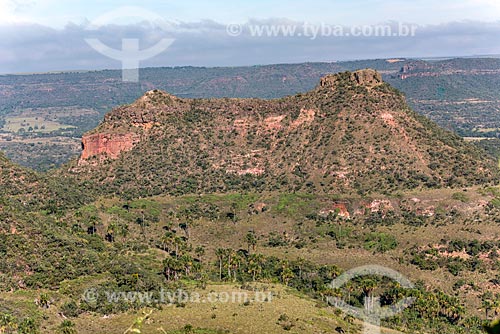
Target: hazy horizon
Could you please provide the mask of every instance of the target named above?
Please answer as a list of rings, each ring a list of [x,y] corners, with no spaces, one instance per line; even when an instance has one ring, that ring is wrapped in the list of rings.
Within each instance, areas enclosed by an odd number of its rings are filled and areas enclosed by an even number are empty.
[[[168,44],[140,61],[140,67],[226,67],[294,63],[396,58],[442,58],[500,54],[500,3],[494,0],[444,0],[437,4],[429,0],[407,1],[358,0],[349,2],[320,0],[313,3],[281,0],[225,3],[219,0],[209,3],[193,0],[183,2],[150,0],[142,1],[76,1],[69,3],[58,0],[0,0],[0,74],[115,69],[123,68],[121,61],[103,54],[103,47],[120,51],[125,40],[135,39],[140,51],[153,47],[163,40],[168,39]],[[89,45],[88,38],[103,45]]]
[[[197,68],[234,68],[245,67],[262,66],[285,65],[296,65],[308,63],[343,63],[350,62],[380,60],[399,59],[412,60],[410,59],[429,61],[442,61],[452,59],[500,59],[500,54],[491,54],[489,55],[474,55],[454,56],[432,57],[394,57],[380,58],[364,59],[366,58],[358,59],[349,59],[325,62],[299,62],[277,63],[252,64],[246,65],[224,66],[197,66],[186,64],[188,65],[168,66],[155,66],[141,67],[138,69],[171,68],[173,69],[178,68],[188,67]],[[116,68],[88,69],[77,69],[57,70],[34,72],[18,72],[4,73],[0,72],[0,76],[19,75],[19,76],[26,75],[56,74],[63,73],[83,73],[101,71],[121,71],[118,65]]]

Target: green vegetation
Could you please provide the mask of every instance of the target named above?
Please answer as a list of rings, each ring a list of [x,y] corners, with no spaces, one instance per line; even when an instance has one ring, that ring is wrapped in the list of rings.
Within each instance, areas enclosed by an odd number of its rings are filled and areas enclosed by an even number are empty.
[[[483,323],[482,300],[494,302],[497,297],[483,294],[466,309],[460,301],[471,288],[467,277],[475,273],[490,276],[497,270],[495,253],[500,246],[496,241],[453,239],[441,242],[438,248],[416,248],[406,252],[408,227],[416,233],[426,227],[406,225],[393,213],[390,234],[386,230],[386,225],[371,225],[371,215],[355,216],[351,221],[335,215],[324,218],[310,215],[308,210],[295,210],[292,224],[281,223],[289,217],[289,211],[283,209],[283,194],[249,194],[245,197],[268,204],[269,210],[257,215],[247,207],[234,206],[235,196],[160,197],[128,201],[116,199],[103,199],[94,203],[54,213],[38,214],[36,221],[24,221],[23,215],[17,217],[17,235],[1,234],[6,239],[1,250],[9,260],[3,263],[2,290],[43,289],[36,297],[38,307],[13,307],[2,311],[10,329],[31,325],[36,334],[44,322],[41,314],[62,312],[69,320],[59,322],[52,331],[63,333],[83,333],[81,323],[88,321],[91,314],[123,316],[129,312],[141,313],[144,307],[161,311],[166,305],[146,300],[108,302],[106,292],[123,293],[134,291],[150,293],[154,300],[162,288],[169,291],[203,289],[212,284],[236,284],[245,290],[260,282],[285,286],[306,298],[314,298],[321,306],[326,295],[339,294],[353,306],[362,307],[366,293],[381,294],[383,303],[390,304],[403,296],[416,296],[417,302],[400,316],[389,320],[383,325],[403,331],[416,329],[432,333],[457,333],[466,328],[477,334]],[[339,291],[331,291],[328,284],[344,270],[334,264],[319,264],[295,254],[299,240],[303,254],[312,254],[316,248],[327,258],[334,259],[344,253],[357,257],[372,254],[385,254],[424,271],[433,270],[439,278],[439,268],[445,268],[453,277],[459,275],[461,280],[455,285],[464,295],[455,295],[448,286],[430,290],[422,283],[413,290],[405,290],[380,277],[366,277]],[[188,321],[164,332],[181,333],[188,329],[195,333],[213,333],[232,328],[228,323],[221,328],[197,324],[187,328]],[[283,313],[277,315],[273,323],[282,330],[297,328],[303,320]],[[223,214],[216,220],[210,212],[231,212],[239,217],[237,225]],[[444,217],[435,216],[424,219],[428,228],[442,224]],[[222,325],[225,317],[232,318],[229,311],[217,314],[212,323]],[[328,197],[300,196],[312,203],[322,203]],[[90,289],[98,296],[97,300],[84,300],[81,296]],[[458,212],[452,217],[455,223],[468,220],[467,214]],[[34,257],[30,250],[37,244],[44,244],[41,254]],[[22,277],[22,286],[7,277]],[[492,206],[487,215],[500,215]],[[331,250],[331,239],[337,240],[337,247]],[[476,282],[474,288],[477,292],[485,290]],[[176,310],[189,306],[176,302]],[[475,201],[475,193],[469,190],[470,201]],[[133,321],[122,325],[121,334]],[[211,211],[201,209],[210,202]],[[222,247],[210,246],[218,243],[229,245]],[[384,265],[397,268],[397,262]],[[22,258],[23,267],[15,267]],[[487,224],[475,227],[489,229]],[[34,298],[27,297],[26,306]],[[27,266],[33,273],[24,273]],[[469,257],[462,261],[462,253]],[[285,250],[276,253],[276,247]],[[453,198],[458,203],[469,205]]]
[[[398,91],[384,83],[372,82],[367,71],[355,75],[347,72],[323,79],[322,86],[311,92],[278,100],[180,99],[156,90],[137,102],[111,113],[93,133],[138,134],[142,140],[115,160],[97,157],[43,175],[20,167],[0,154],[0,333],[108,333],[279,333],[360,332],[360,323],[327,305],[327,297],[338,297],[353,307],[363,307],[366,299],[379,296],[383,306],[390,306],[404,297],[415,297],[415,302],[397,316],[383,321],[384,332],[396,331],[425,333],[476,334],[499,313],[500,249],[497,232],[500,221],[500,195],[496,161],[477,148],[411,111]],[[389,279],[372,275],[357,278],[337,290],[330,284],[346,270],[367,264],[377,264],[398,270],[416,285],[407,290]],[[250,298],[232,303],[209,303],[161,299],[162,291],[196,293],[203,297],[231,292],[250,294]],[[25,139],[45,135],[33,127]],[[266,293],[265,303],[257,303],[256,293]],[[57,124],[73,124],[59,117]]]
[[[370,233],[366,238],[364,247],[368,250],[371,250],[383,253],[397,248],[398,244],[396,239],[392,236],[384,233]]]

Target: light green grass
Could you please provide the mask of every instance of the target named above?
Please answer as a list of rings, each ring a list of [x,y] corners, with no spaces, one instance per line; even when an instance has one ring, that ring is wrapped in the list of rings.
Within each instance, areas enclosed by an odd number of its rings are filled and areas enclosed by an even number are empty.
[[[39,117],[11,116],[13,117],[5,117],[5,125],[3,128],[4,131],[15,133],[19,132],[20,129],[24,129],[28,133],[29,127],[33,128],[32,132],[41,133],[49,133],[61,129],[69,129],[74,128],[73,126],[61,124],[55,121],[47,120],[43,118]]]

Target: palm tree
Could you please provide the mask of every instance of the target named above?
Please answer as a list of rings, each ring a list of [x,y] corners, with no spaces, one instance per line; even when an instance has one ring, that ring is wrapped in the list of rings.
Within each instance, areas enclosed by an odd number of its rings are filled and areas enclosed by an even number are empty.
[[[231,204],[231,217],[234,225],[235,223],[236,225],[238,218],[236,212],[238,205],[238,204],[234,202],[232,203]]]
[[[184,241],[181,237],[175,236],[174,236],[173,240],[173,244],[175,248],[175,252],[176,258],[178,258],[180,254],[180,249],[181,251],[182,246],[184,246]]]
[[[196,246],[195,253],[201,264],[202,260],[202,259],[205,254],[205,248],[202,246],[198,246],[197,248]]]
[[[251,247],[253,251],[255,251],[257,243],[257,237],[254,231],[249,231],[246,235],[245,239],[246,239],[247,244],[248,248],[248,252],[250,253],[250,249]]]
[[[231,267],[233,281],[236,281],[237,273],[239,268],[241,264],[242,258],[238,253],[231,250],[230,269]]]
[[[177,259],[169,257],[163,261],[164,267],[164,273],[168,281],[173,281],[171,280],[177,281],[180,277],[180,272],[184,270],[184,267],[182,262]]]
[[[109,242],[114,242],[115,240],[115,235],[117,234],[118,228],[117,224],[113,222],[109,224],[107,230],[107,234],[106,236]]]
[[[248,265],[248,271],[252,276],[252,280],[255,281],[257,276],[261,274],[262,270],[262,263],[263,265],[264,256],[260,254],[253,254],[249,256]]]
[[[182,256],[179,261],[183,265],[186,276],[189,276],[191,272],[191,270],[193,266],[193,259],[190,255],[186,254]]]
[[[351,294],[355,289],[355,288],[351,281],[350,281],[345,284],[345,290],[346,290],[348,294],[347,301],[345,301],[349,304],[351,300]]]
[[[219,265],[219,276],[220,280],[222,280],[222,276],[223,260],[225,254],[225,250],[221,248],[218,248],[215,252],[218,259]]]
[[[147,224],[145,220],[145,216],[144,211],[140,211],[142,212],[142,217],[138,217],[136,220],[136,222],[141,228],[141,234],[142,234],[144,239],[146,239],[145,228]]]
[[[362,281],[362,288],[366,298],[366,306],[371,307],[375,306],[374,305],[373,291],[375,290],[377,286],[377,282],[373,279],[367,278]]]
[[[179,224],[179,226],[185,233],[188,240],[190,237],[190,233],[189,226],[188,222],[183,222]]]
[[[119,234],[122,238],[122,242],[124,242],[126,237],[128,236],[129,232],[129,226],[125,223],[120,223],[119,225],[118,232]]]
[[[162,236],[161,240],[161,246],[164,251],[170,253],[174,238],[174,234],[172,232],[168,231]]]
[[[283,261],[282,264],[282,269],[281,276],[280,274],[283,283],[288,286],[290,280],[295,277],[294,273],[293,272],[289,267],[289,263],[287,261]]]
[[[228,275],[228,281],[231,277],[232,261],[233,254],[234,255],[235,255],[234,250],[230,249],[226,249],[224,250],[224,254],[226,257],[225,268],[227,269]]]

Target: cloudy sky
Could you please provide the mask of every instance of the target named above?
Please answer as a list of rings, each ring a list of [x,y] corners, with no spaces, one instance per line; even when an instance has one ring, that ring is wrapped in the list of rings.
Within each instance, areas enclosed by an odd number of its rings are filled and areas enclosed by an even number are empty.
[[[396,57],[437,57],[500,54],[500,0],[324,0],[309,1],[277,0],[228,1],[218,0],[144,0],[140,1],[122,0],[0,0],[0,73],[38,72],[64,70],[118,68],[122,67],[124,40],[138,40],[140,51],[157,46],[151,53],[131,56],[130,49],[126,57],[135,59],[143,57],[140,66],[227,66]],[[91,39],[117,51],[114,57],[91,43]],[[391,31],[389,35],[373,33],[378,29]],[[414,34],[407,33],[413,28]]]

